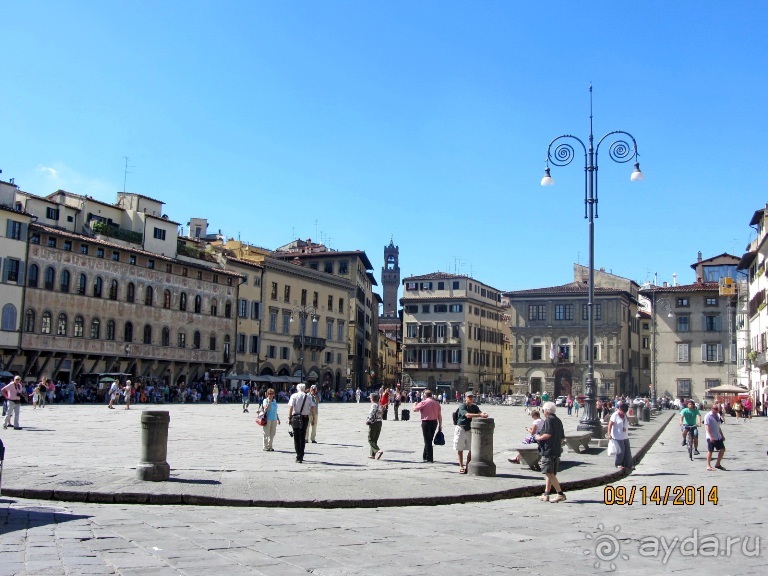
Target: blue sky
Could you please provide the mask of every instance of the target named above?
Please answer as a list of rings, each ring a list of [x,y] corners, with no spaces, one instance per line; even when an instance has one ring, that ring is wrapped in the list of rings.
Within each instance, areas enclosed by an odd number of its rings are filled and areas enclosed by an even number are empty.
[[[658,273],[660,281],[693,282],[691,266],[700,250],[705,258],[725,252],[741,255],[753,235],[748,223],[754,211],[765,206],[768,60],[768,4],[761,2],[680,2],[226,1],[114,1],[24,2],[11,0],[0,5],[3,26],[0,113],[0,170],[24,190],[44,196],[60,188],[112,202],[124,188],[164,201],[169,218],[186,224],[190,217],[207,217],[213,230],[271,249],[299,237],[322,241],[337,249],[365,249],[379,279],[384,247],[392,237],[399,247],[402,277],[440,271],[465,273],[504,291],[570,283],[573,263],[588,264],[582,157],[566,168],[553,168],[554,188],[540,187],[548,143],[561,133],[589,137],[589,83],[594,85],[594,132],[597,139],[611,130],[628,130],[637,140],[645,182],[630,183],[631,164],[616,164],[600,154],[599,217],[596,221],[596,266],[642,283]]]

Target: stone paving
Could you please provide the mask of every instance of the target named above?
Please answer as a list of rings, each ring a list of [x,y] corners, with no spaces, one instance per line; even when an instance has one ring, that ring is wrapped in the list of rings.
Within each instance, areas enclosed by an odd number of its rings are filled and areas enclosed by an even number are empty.
[[[531,420],[522,407],[484,406],[495,422],[494,447],[497,476],[486,478],[459,474],[456,454],[450,445],[453,427],[450,416],[457,404],[443,406],[447,446],[435,447],[435,464],[425,464],[421,459],[423,444],[419,420],[384,422],[379,445],[385,452],[381,460],[368,460],[367,431],[364,421],[368,404],[321,404],[317,444],[308,444],[304,464],[296,463],[287,424],[280,424],[273,453],[262,451],[262,429],[254,423],[254,413],[243,413],[239,405],[164,405],[152,407],[170,411],[168,462],[172,469],[169,482],[147,482],[136,479],[136,466],[140,460],[141,408],[109,410],[102,406],[57,405],[35,410],[24,406],[21,422],[23,429],[2,431],[7,453],[2,492],[10,496],[87,502],[325,507],[377,506],[415,504],[442,504],[524,496],[542,491],[542,474],[508,462]],[[583,455],[565,450],[560,478],[570,488],[601,484],[620,476],[603,450],[592,449]],[[636,453],[656,435],[671,413],[665,413],[630,432]],[[561,412],[566,431],[575,431],[579,419]],[[286,421],[287,407],[281,404],[279,412]]]
[[[569,491],[567,501],[553,505],[531,497],[438,506],[353,507],[336,509],[302,508],[103,504],[26,499],[4,495],[0,500],[0,576],[64,575],[191,576],[217,571],[223,575],[315,575],[319,576],[449,574],[505,575],[510,574],[560,575],[606,573],[644,575],[671,574],[742,576],[765,574],[768,531],[765,521],[768,419],[758,418],[744,424],[729,418],[725,427],[727,451],[724,471],[707,472],[703,454],[689,462],[676,425],[667,426],[632,473],[609,485]],[[668,486],[671,501],[678,488],[692,487],[694,496],[717,489],[718,501],[689,504],[655,504],[650,496],[658,485],[661,501]],[[465,490],[484,478],[456,474],[447,449],[445,460],[424,471],[439,482],[459,481]],[[515,435],[515,409],[488,407],[498,422],[497,437]],[[623,489],[627,496],[635,488],[633,505],[605,505]],[[82,409],[79,426],[88,428],[87,421],[100,418],[97,411]],[[503,448],[497,443],[500,473],[518,476],[519,471],[501,463]],[[67,463],[56,440],[47,449],[62,466]],[[319,472],[306,474],[309,483],[323,483],[324,469],[312,462]],[[299,466],[287,452],[281,457],[289,462],[276,473],[285,474]],[[385,460],[369,468],[375,473],[358,475],[366,482],[374,481]],[[417,424],[385,423],[385,431],[395,431],[395,426],[415,426],[407,435],[417,434]],[[339,410],[339,417],[348,409],[350,424],[359,418],[355,407]],[[365,459],[364,443],[358,439],[356,459]],[[382,449],[395,445],[392,432],[388,444],[382,435]],[[23,432],[8,431],[3,440]],[[588,455],[610,461],[604,453]],[[131,464],[124,465],[128,477],[133,471]],[[6,462],[6,475],[11,468],[10,453]],[[528,481],[541,481],[540,476],[531,474]],[[88,455],[90,450],[81,444],[79,450]],[[135,418],[130,411],[120,417]],[[174,466],[172,448],[168,460]],[[246,460],[259,457],[253,451]],[[137,459],[138,449],[128,459]]]

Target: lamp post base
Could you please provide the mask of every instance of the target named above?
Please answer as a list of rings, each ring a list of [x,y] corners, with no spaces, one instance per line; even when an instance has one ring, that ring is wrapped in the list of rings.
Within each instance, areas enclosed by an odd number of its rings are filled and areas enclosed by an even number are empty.
[[[592,433],[592,439],[604,439],[603,426],[602,422],[598,419],[592,419],[590,420],[581,420],[577,426],[577,431],[587,431]]]

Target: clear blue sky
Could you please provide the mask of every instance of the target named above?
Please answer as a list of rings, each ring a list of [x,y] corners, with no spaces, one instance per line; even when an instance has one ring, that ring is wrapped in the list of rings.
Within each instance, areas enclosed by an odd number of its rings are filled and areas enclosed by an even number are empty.
[[[616,164],[600,154],[599,218],[596,222],[596,266],[643,283],[657,272],[660,280],[694,281],[691,266],[700,250],[705,258],[725,252],[741,255],[752,236],[748,223],[754,211],[765,206],[768,69],[768,5],[764,2],[654,2],[248,1],[9,1],[0,6],[3,35],[0,57],[0,170],[26,191],[44,196],[60,188],[112,202],[124,185],[124,156],[130,158],[126,189],[165,201],[169,218],[186,224],[190,217],[207,217],[213,230],[271,249],[299,237],[327,242],[335,249],[365,249],[379,279],[384,247],[394,237],[404,277],[441,270],[468,274],[503,291],[570,283],[573,262],[588,263],[587,222],[583,218],[583,162],[552,170],[556,186],[540,188],[548,142],[566,132],[586,140],[589,132],[589,83],[593,82],[595,137],[620,128],[636,136],[645,182],[629,183],[632,164]]]

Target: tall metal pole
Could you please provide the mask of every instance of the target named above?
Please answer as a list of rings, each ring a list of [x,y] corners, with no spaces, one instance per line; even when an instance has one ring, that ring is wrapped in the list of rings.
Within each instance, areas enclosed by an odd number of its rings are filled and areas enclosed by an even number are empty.
[[[587,306],[588,320],[587,351],[588,365],[585,380],[586,400],[583,415],[578,425],[578,430],[592,432],[594,438],[603,438],[602,422],[597,418],[596,407],[597,398],[594,379],[594,350],[595,344],[594,323],[594,219],[598,217],[597,208],[598,199],[597,186],[598,155],[601,144],[607,139],[611,140],[608,153],[610,158],[617,163],[623,163],[635,160],[634,170],[630,179],[634,181],[643,179],[639,166],[636,141],[632,135],[624,131],[611,131],[604,136],[594,145],[592,103],[592,88],[590,84],[590,127],[588,148],[579,137],[568,134],[559,136],[551,141],[548,148],[545,175],[541,182],[542,186],[553,185],[549,165],[565,166],[571,163],[576,155],[571,141],[577,142],[584,151],[585,189],[585,217],[588,221],[588,246],[589,256],[588,301]],[[631,143],[621,137],[627,137]]]

